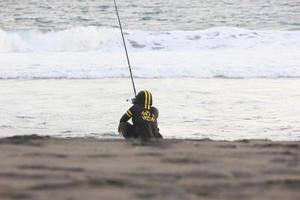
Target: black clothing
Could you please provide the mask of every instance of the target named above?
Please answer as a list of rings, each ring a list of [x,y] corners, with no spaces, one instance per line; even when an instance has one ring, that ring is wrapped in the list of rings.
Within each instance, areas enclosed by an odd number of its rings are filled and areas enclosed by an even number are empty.
[[[122,125],[122,134],[124,138],[138,138],[138,135],[135,130],[133,125],[128,122],[123,122]]]
[[[138,138],[138,137],[145,138],[162,138],[159,132],[157,121],[158,115],[158,110],[154,107],[152,105],[153,102],[151,93],[147,91],[140,91],[133,102],[134,104],[122,117],[120,121],[120,126],[122,134],[125,138],[133,138],[131,137]],[[127,122],[131,117],[132,119],[133,125]]]
[[[135,130],[134,126],[128,122],[122,122],[122,134],[124,138],[139,138],[139,135]],[[161,134],[158,131],[158,134],[156,138],[162,138]]]
[[[148,105],[152,106],[153,102],[152,95],[150,92],[145,90],[146,91],[140,91],[136,97],[133,102],[133,104],[136,104],[145,106],[146,109],[146,105]]]

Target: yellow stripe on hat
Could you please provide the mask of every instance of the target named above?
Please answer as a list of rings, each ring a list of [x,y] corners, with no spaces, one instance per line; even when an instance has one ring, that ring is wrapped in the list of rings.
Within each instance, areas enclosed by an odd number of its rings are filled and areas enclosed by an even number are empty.
[[[151,94],[149,91],[145,91],[147,92],[147,109],[150,110]]]
[[[149,109],[150,111],[151,104],[152,96],[151,92],[147,92],[149,93],[149,99],[148,106],[149,104]]]
[[[148,99],[148,94],[146,90],[144,91],[145,97],[145,109],[147,109]]]

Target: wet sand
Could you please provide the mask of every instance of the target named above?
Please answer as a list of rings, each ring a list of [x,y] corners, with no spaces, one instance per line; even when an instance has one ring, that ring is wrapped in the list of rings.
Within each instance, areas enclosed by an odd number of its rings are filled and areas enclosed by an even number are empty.
[[[75,200],[136,199],[168,199],[172,200],[181,199],[236,199],[240,200],[251,199],[282,199],[300,200],[300,142],[273,142],[266,140],[246,140],[233,142],[204,140],[165,140],[144,142],[139,140],[127,141],[123,140],[75,139],[60,139],[34,136],[18,137],[0,139],[0,200],[13,199],[48,200],[57,199]]]

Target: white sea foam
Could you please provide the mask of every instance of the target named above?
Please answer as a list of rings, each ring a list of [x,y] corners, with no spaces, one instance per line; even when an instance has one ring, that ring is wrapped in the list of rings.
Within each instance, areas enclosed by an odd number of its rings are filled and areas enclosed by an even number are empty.
[[[193,31],[150,32],[133,30],[125,31],[131,60],[135,76],[151,78],[188,77],[206,78],[215,77],[241,78],[264,77],[268,78],[287,77],[300,77],[300,31],[258,31],[235,28],[218,27],[205,30]],[[6,79],[61,78],[88,78],[127,77],[128,73],[120,34],[118,29],[114,29],[91,27],[79,27],[71,29],[53,32],[42,32],[34,30],[22,31],[5,31],[0,29],[0,78]]]
[[[300,48],[300,31],[255,31],[244,29],[220,27],[205,30],[195,31],[175,31],[163,32],[127,31],[127,41],[132,49],[147,50],[168,50],[172,51],[185,50],[216,49],[233,48],[277,47]],[[119,30],[113,29],[94,27],[80,27],[56,32],[41,32],[33,30],[25,31],[4,31],[0,29],[0,52],[58,52],[75,51],[114,50],[121,46],[120,35]]]
[[[86,51],[97,50],[101,48],[111,47],[117,46],[112,43],[117,42],[118,44],[119,35],[117,35],[116,29],[108,29],[93,27],[80,27],[76,28],[54,32],[42,32],[34,30],[24,31],[4,31],[0,29],[0,52],[55,52],[78,51]]]

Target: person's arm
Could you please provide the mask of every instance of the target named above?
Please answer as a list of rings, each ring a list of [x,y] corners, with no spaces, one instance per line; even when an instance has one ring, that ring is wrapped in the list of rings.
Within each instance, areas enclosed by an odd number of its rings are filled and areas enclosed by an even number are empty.
[[[132,118],[133,114],[133,105],[132,107],[128,109],[126,113],[121,117],[118,128],[118,132],[121,133],[123,125],[123,123],[127,122],[128,120]]]

